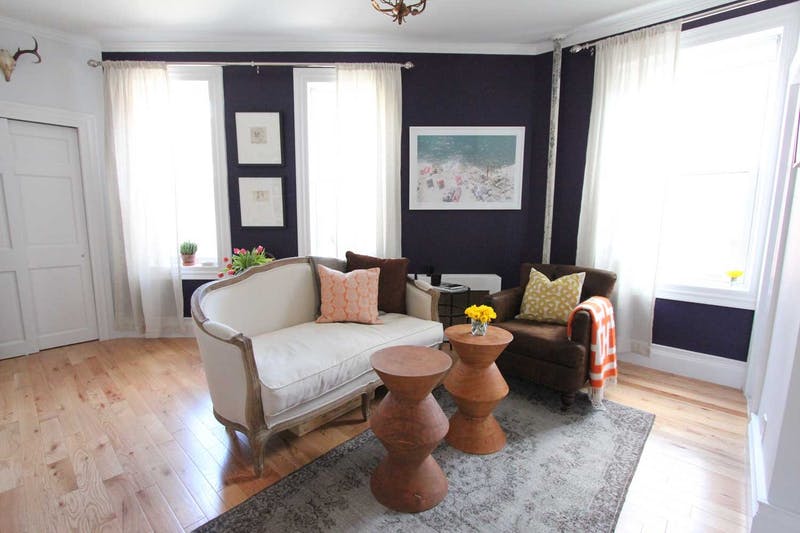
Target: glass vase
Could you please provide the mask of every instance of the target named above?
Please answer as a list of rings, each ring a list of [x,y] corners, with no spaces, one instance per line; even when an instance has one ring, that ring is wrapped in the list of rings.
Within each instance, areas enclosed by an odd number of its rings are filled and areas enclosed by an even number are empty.
[[[478,320],[471,319],[471,334],[475,336],[486,336],[488,327],[488,322],[482,322]]]

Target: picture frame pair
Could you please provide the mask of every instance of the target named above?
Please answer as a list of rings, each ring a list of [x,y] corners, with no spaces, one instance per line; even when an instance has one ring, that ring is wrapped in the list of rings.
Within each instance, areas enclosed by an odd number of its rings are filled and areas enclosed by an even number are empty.
[[[235,118],[237,149],[237,161],[239,165],[261,165],[282,166],[283,160],[281,121],[279,112],[235,112]],[[283,177],[241,177],[238,179],[241,223],[241,227],[285,227],[284,210]]]

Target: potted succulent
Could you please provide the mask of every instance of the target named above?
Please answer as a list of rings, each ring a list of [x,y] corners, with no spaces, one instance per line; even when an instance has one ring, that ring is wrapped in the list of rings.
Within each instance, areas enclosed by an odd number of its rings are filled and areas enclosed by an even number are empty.
[[[183,266],[191,266],[195,264],[195,256],[197,249],[197,244],[191,241],[185,241],[180,244],[180,252]]]

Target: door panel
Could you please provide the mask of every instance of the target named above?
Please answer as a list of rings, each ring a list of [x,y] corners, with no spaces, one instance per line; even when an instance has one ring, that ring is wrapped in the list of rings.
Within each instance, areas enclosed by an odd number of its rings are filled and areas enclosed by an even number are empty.
[[[96,315],[89,257],[77,132],[71,128],[17,121],[8,121],[13,161],[13,173],[19,185],[21,224],[24,229],[25,258],[30,280],[30,300],[34,309],[36,338],[40,349],[80,342],[97,338]]]
[[[34,324],[35,320],[32,304],[32,298],[24,242],[24,228],[19,183],[13,173],[14,163],[8,124],[6,119],[0,118],[0,359],[38,351]]]
[[[12,270],[10,271],[0,272],[0,302],[2,302],[2,311],[0,311],[0,358],[24,353],[29,349],[30,343],[27,341],[22,319],[23,315],[16,272]]]

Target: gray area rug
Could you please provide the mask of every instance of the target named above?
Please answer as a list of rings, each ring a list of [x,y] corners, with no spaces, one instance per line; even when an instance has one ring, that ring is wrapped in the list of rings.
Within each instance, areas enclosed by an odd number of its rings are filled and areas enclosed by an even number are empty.
[[[374,500],[369,487],[370,475],[386,451],[369,429],[196,530],[201,533],[222,532],[304,532],[308,531],[407,532],[613,532],[626,493],[654,419],[654,415],[605,400],[606,411],[593,410],[587,396],[580,393],[571,411],[561,413],[559,394],[526,382],[508,379],[512,392],[494,411],[509,440],[506,447],[495,455],[471,456],[442,443],[433,454],[449,479],[449,493],[437,507],[415,515],[390,511]],[[434,393],[446,414],[455,412],[455,403],[441,386]]]

